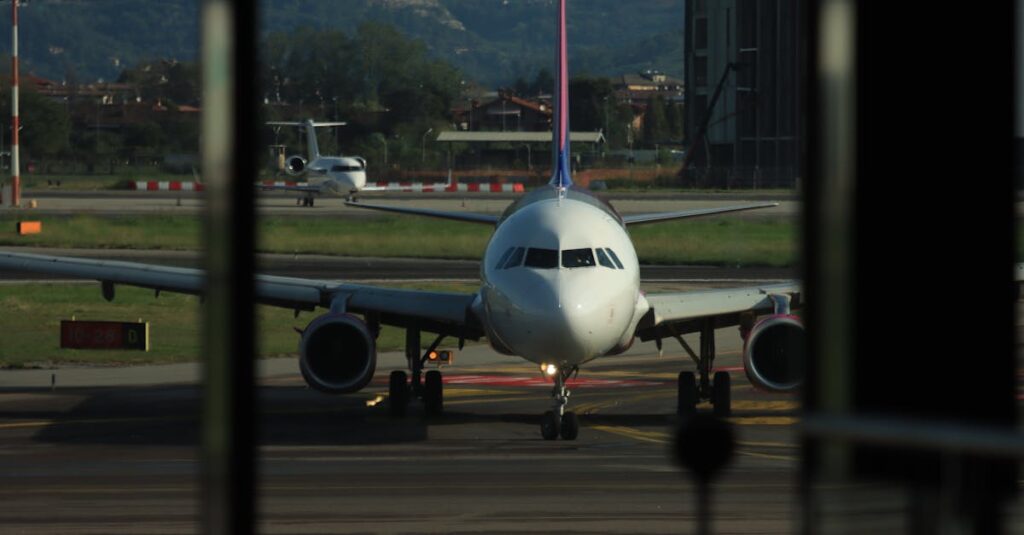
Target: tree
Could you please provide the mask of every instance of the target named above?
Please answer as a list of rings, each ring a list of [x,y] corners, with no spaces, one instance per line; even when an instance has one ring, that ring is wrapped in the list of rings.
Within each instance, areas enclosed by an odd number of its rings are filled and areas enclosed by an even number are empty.
[[[534,80],[529,89],[531,96],[535,96],[552,92],[554,85],[554,78],[550,71],[546,68],[542,68],[538,72]]]
[[[655,144],[665,142],[668,138],[668,128],[664,98],[659,95],[648,100],[647,108],[644,116],[643,129],[643,137],[646,144],[652,146]]]

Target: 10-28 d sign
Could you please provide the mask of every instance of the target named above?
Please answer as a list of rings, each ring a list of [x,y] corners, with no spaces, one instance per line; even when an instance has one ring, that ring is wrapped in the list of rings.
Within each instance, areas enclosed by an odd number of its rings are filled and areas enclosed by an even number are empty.
[[[149,323],[118,322],[108,321],[87,321],[61,320],[61,348],[78,349],[123,349],[149,351]]]

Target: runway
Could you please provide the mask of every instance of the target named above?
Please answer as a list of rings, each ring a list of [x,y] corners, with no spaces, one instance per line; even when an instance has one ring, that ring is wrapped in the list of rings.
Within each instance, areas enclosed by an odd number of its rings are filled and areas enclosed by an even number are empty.
[[[680,533],[693,529],[695,488],[669,457],[677,372],[690,367],[675,348],[659,358],[649,343],[623,356],[599,360],[582,370],[570,404],[582,417],[579,440],[547,442],[539,438],[539,415],[550,405],[549,390],[531,364],[478,347],[466,349],[445,372],[445,415],[428,421],[416,403],[404,420],[387,415],[386,377],[403,362],[400,354],[382,354],[374,383],[358,394],[331,397],[306,389],[291,358],[264,363],[261,381],[259,520],[261,533],[558,532]],[[135,368],[120,386],[75,386],[74,370],[58,370],[58,387],[49,390],[50,371],[0,372],[0,519],[6,533],[175,533],[196,531],[200,501],[197,451],[200,391],[186,375],[178,379],[165,367]],[[791,396],[756,393],[738,371],[737,336],[722,330],[718,365],[734,373],[735,422],[740,443],[735,461],[715,486],[716,527],[733,533],[790,533],[794,527],[797,401]],[[157,373],[164,381],[146,384]]]

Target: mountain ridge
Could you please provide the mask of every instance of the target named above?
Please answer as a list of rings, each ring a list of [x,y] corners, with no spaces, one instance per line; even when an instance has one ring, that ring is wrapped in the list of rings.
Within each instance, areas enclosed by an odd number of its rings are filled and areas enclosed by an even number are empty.
[[[550,69],[554,0],[260,0],[262,33],[299,31],[303,28],[340,30],[350,36],[362,22],[374,21],[392,25],[404,34],[423,41],[432,54],[462,70],[464,78],[492,86],[512,84],[516,78],[531,79],[540,68]],[[114,81],[124,67],[155,58],[195,61],[198,49],[198,0],[34,0],[20,12],[19,31],[23,70],[46,78],[84,83],[100,79]],[[569,3],[570,64],[573,74],[609,75],[624,74],[648,68],[661,70],[673,76],[682,78],[683,0],[591,0]],[[10,53],[10,25],[0,24],[0,51]]]

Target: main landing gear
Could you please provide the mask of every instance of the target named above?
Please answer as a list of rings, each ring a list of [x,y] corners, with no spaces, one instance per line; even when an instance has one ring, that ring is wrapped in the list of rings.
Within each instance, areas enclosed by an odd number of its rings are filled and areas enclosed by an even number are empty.
[[[301,197],[297,198],[296,204],[305,207],[314,207],[314,197],[310,196],[305,197]]]
[[[578,373],[578,366],[569,368],[559,368],[555,374],[555,384],[552,391],[554,402],[553,409],[545,412],[541,420],[541,434],[545,440],[555,440],[559,435],[565,440],[576,440],[579,430],[579,423],[577,415],[573,412],[564,410],[567,404],[570,393],[565,384],[568,378],[574,373]]]
[[[728,372],[721,371],[711,374],[715,355],[714,324],[705,321],[700,330],[700,340],[699,355],[695,353],[679,334],[672,334],[697,365],[697,374],[690,371],[679,372],[678,381],[678,401],[677,412],[681,418],[695,413],[697,402],[710,400],[715,416],[726,417],[731,414],[731,379]]]
[[[391,415],[397,417],[404,417],[411,397],[418,397],[423,401],[425,414],[429,417],[441,416],[443,409],[443,385],[441,372],[437,370],[431,370],[423,374],[423,368],[429,357],[446,336],[440,334],[426,351],[420,356],[420,330],[415,328],[407,328],[406,333],[406,356],[412,376],[411,383],[405,371],[397,370],[391,372],[389,380],[389,406]]]

